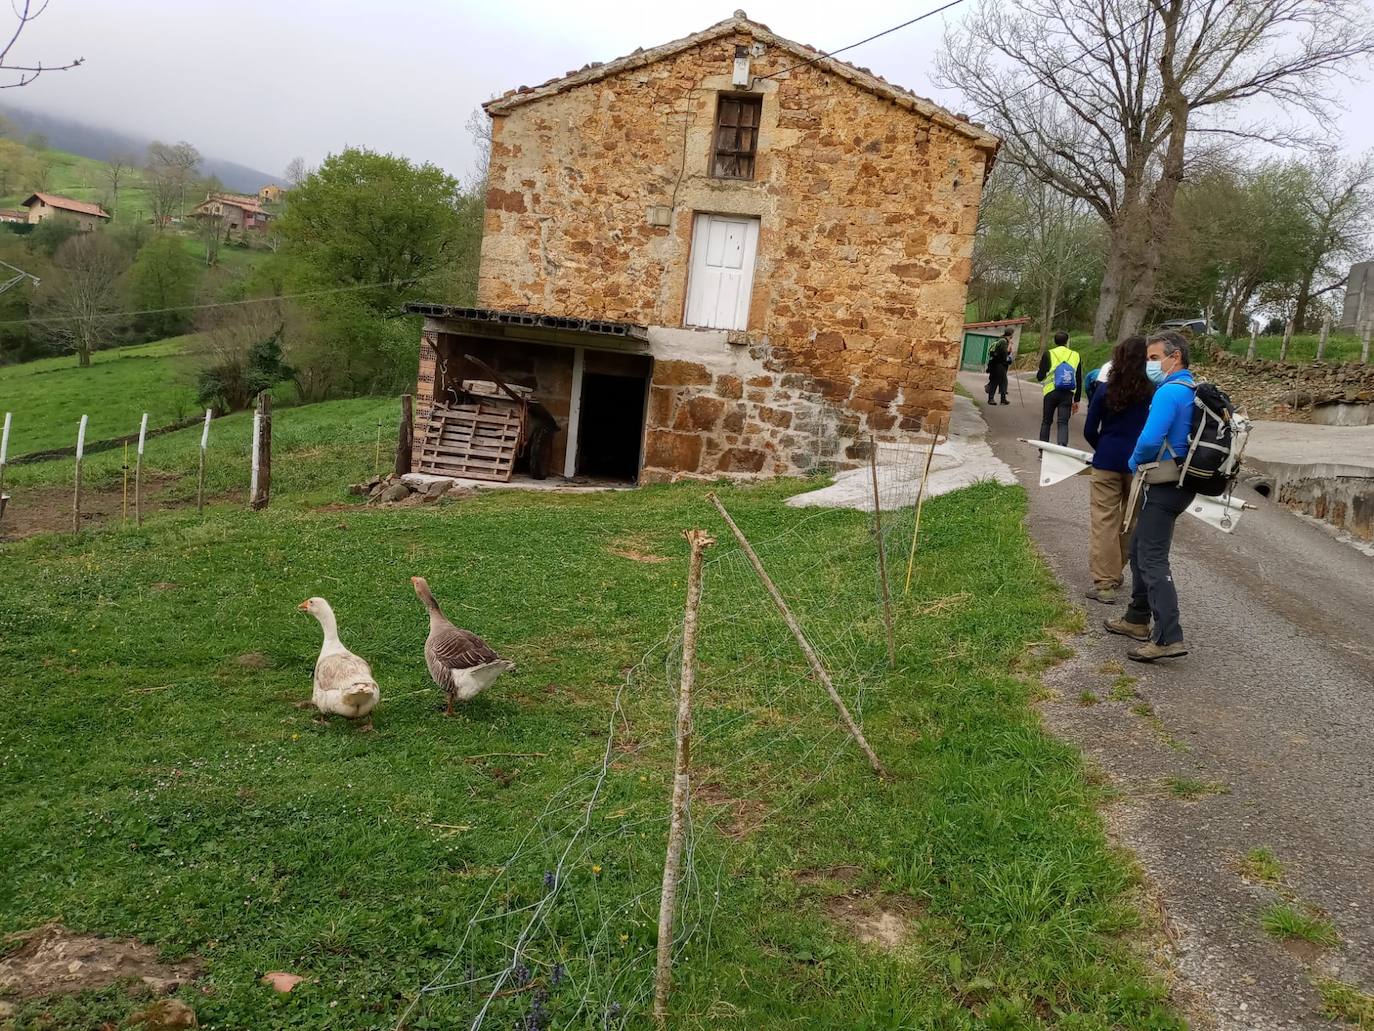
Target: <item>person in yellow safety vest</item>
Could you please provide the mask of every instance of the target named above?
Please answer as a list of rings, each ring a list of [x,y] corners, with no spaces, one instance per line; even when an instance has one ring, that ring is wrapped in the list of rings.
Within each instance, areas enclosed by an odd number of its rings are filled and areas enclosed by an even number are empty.
[[[1058,421],[1057,444],[1067,446],[1069,439],[1069,421],[1072,414],[1077,412],[1082,397],[1083,383],[1082,359],[1079,353],[1067,346],[1069,338],[1068,332],[1061,331],[1054,334],[1055,345],[1042,355],[1035,380],[1045,382],[1044,390],[1042,420],[1039,439],[1048,442],[1052,423]]]

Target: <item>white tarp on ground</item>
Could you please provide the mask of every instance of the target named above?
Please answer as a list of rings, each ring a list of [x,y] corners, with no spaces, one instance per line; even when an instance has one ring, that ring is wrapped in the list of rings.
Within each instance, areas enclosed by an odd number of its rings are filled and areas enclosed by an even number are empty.
[[[995,456],[986,442],[987,425],[973,401],[956,394],[951,421],[951,435],[936,446],[925,491],[926,498],[939,496],[984,480],[1016,485],[1018,481],[1010,468]],[[911,444],[880,444],[878,470],[880,500],[885,511],[915,504],[929,448],[929,437],[914,439]],[[871,511],[873,499],[872,473],[869,465],[836,474],[834,483],[824,488],[791,497],[785,504],[795,507],[851,508],[863,511]]]

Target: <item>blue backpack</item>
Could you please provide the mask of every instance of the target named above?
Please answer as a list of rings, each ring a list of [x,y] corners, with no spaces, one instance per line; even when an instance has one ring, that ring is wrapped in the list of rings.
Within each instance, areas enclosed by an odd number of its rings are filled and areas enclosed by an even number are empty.
[[[1075,389],[1077,378],[1075,368],[1067,361],[1061,361],[1055,368],[1053,374],[1053,384],[1055,389]]]

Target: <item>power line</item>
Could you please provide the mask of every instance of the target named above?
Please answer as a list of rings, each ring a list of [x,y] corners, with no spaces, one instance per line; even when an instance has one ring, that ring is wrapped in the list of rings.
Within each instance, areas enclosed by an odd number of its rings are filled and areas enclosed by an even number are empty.
[[[443,273],[431,273],[430,275],[401,280],[390,280],[372,283],[255,298],[131,311],[107,313],[91,316],[65,316],[43,317],[0,322],[0,327],[31,325],[40,325],[88,320],[108,320],[156,314],[216,309],[354,292],[389,287],[396,288],[426,281],[437,277]]]
[[[815,57],[764,76],[758,76],[754,81],[763,81],[815,63],[821,60],[830,58],[917,23],[961,4],[965,0],[951,0],[942,6],[929,11],[911,19],[852,44],[827,53],[820,53]]]

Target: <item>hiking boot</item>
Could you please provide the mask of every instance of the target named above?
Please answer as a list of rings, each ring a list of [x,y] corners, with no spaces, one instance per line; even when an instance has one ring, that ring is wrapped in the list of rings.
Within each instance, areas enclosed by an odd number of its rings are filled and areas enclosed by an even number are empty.
[[[1113,587],[1098,587],[1094,586],[1085,592],[1085,597],[1092,600],[1105,604],[1115,604],[1117,600],[1117,588]]]
[[[1150,641],[1150,624],[1133,622],[1123,617],[1122,618],[1103,620],[1103,627],[1111,633],[1129,637],[1138,641],[1146,642]]]
[[[1008,399],[1003,398],[1000,403],[1002,405],[1010,405],[1010,403]]]
[[[1188,648],[1184,642],[1180,641],[1169,644],[1161,644],[1153,642],[1149,642],[1130,649],[1127,653],[1127,657],[1134,661],[1147,663],[1156,661],[1156,659],[1181,657],[1188,654]]]

